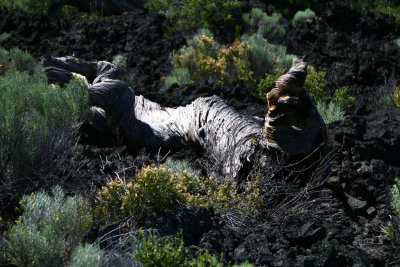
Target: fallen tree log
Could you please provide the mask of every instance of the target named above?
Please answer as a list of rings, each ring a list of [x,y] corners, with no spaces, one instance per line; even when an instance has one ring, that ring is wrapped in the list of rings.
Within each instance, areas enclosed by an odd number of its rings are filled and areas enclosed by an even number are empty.
[[[115,136],[118,130],[123,136],[125,141],[130,147],[135,149],[144,147],[152,150],[165,149],[177,149],[188,148],[204,152],[216,163],[220,164],[222,173],[231,177],[236,177],[257,151],[262,149],[264,153],[271,153],[278,150],[289,156],[307,154],[318,148],[323,155],[326,146],[326,131],[324,122],[306,92],[302,87],[307,74],[307,63],[300,59],[295,59],[287,74],[281,76],[275,83],[275,88],[267,94],[268,102],[268,109],[265,119],[254,117],[248,117],[241,115],[232,108],[228,106],[217,96],[201,97],[186,106],[172,108],[164,107],[141,96],[136,96],[131,88],[125,83],[118,79],[118,70],[116,66],[108,62],[86,61],[72,57],[63,57],[59,58],[49,57],[42,61],[50,81],[66,83],[72,76],[70,72],[78,73],[87,77],[90,82],[88,86],[91,103],[95,106],[93,119],[92,123],[101,130],[112,132]]]

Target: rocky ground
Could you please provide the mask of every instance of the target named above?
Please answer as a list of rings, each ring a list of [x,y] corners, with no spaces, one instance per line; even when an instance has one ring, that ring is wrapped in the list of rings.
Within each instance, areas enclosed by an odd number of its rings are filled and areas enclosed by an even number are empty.
[[[142,225],[160,229],[161,234],[172,234],[182,227],[185,244],[194,248],[198,247],[205,248],[216,254],[223,252],[225,261],[238,262],[248,261],[258,266],[268,265],[279,266],[310,266],[381,265],[400,264],[398,233],[388,234],[387,227],[398,228],[390,208],[388,191],[395,178],[400,176],[400,108],[385,106],[384,98],[400,78],[400,50],[393,42],[400,34],[400,25],[392,18],[378,13],[352,10],[343,4],[333,3],[328,5],[318,18],[293,26],[286,21],[287,38],[272,41],[288,46],[288,53],[306,56],[306,60],[319,70],[327,71],[327,92],[331,94],[336,87],[349,85],[356,100],[347,112],[346,119],[327,125],[331,154],[327,161],[331,170],[328,180],[323,184],[306,190],[300,190],[296,201],[277,208],[265,207],[253,216],[242,218],[234,214],[218,215],[212,209],[200,208],[183,208],[176,213],[157,214],[146,219]],[[70,19],[51,23],[46,15],[30,14],[0,8],[0,33],[11,32],[11,37],[0,45],[8,49],[15,47],[27,50],[37,58],[50,54],[56,56],[72,55],[90,60],[111,60],[116,54],[125,54],[128,60],[126,79],[136,93],[167,106],[184,105],[198,97],[216,94],[244,114],[264,116],[266,109],[265,105],[250,93],[251,87],[240,82],[227,86],[203,82],[185,86],[165,89],[161,77],[168,75],[171,67],[169,59],[170,52],[181,47],[186,41],[184,32],[166,36],[163,31],[164,16],[140,11],[115,16],[88,20]],[[127,166],[133,167],[125,171],[126,175],[133,175],[136,169],[147,163],[157,162],[157,155],[131,154],[123,147],[110,146],[108,139],[94,141],[89,129],[83,129],[83,147],[74,158],[79,169],[68,171],[67,190],[71,192],[88,191],[87,187],[98,187],[104,183],[104,177],[123,170]],[[233,36],[228,31],[219,30],[216,35],[218,40],[232,42]]]

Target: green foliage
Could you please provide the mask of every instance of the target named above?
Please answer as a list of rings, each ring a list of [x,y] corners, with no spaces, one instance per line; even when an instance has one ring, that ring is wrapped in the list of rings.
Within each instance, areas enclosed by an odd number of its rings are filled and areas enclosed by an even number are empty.
[[[135,178],[128,181],[114,180],[109,182],[99,193],[99,201],[97,211],[100,216],[106,218],[116,218],[130,216],[133,214],[148,214],[154,211],[159,211],[172,210],[176,209],[177,205],[185,201],[185,197],[182,191],[182,184],[178,184],[179,180],[186,178],[191,179],[187,173],[181,174],[174,173],[169,169],[152,167],[148,166],[139,171]]]
[[[380,12],[389,15],[394,16],[399,23],[400,19],[400,4],[398,0],[347,0],[346,2],[348,3],[354,8],[360,9],[364,7],[368,7],[369,8],[373,11]]]
[[[344,119],[344,113],[339,105],[333,102],[327,102],[319,101],[316,103],[316,107],[319,113],[325,122],[326,123],[331,123],[331,122]]]
[[[0,34],[0,43],[4,42],[5,41],[11,37],[11,35],[12,34],[8,33],[4,32],[6,33]]]
[[[390,200],[391,208],[396,212],[397,216],[400,216],[400,180],[399,178],[395,178],[395,182],[391,189],[390,194]]]
[[[172,23],[179,29],[194,29],[199,27],[214,28],[230,24],[233,20],[239,16],[240,12],[240,3],[236,0],[186,0],[182,1],[180,6],[176,4],[176,1],[168,0],[149,0],[145,5],[146,8],[151,11],[165,13]]]
[[[259,79],[267,73],[273,73],[273,70],[279,68],[286,68],[290,67],[293,60],[296,56],[286,53],[286,46],[276,45],[271,43],[260,35],[258,34],[254,34],[251,36],[243,35],[241,39],[243,43],[248,43],[250,47],[250,58],[251,70],[253,71],[255,79]]]
[[[103,251],[97,246],[89,244],[84,244],[86,245],[79,245],[74,251],[72,255],[71,262],[71,267],[96,267],[105,266],[106,264],[105,256]]]
[[[31,12],[39,12],[46,13],[48,9],[50,1],[48,0],[0,0],[0,6],[6,6],[7,8],[14,9],[18,9]]]
[[[344,109],[356,99],[350,95],[350,88],[349,86],[345,86],[340,88],[335,91],[333,96],[331,97],[331,101],[339,106],[340,108]]]
[[[313,102],[316,103],[320,101],[326,102],[328,100],[327,99],[324,95],[324,94],[323,90],[326,84],[325,79],[326,72],[321,71],[319,72],[315,71],[314,67],[309,66],[307,70],[307,77],[305,81],[304,88],[306,90],[310,97]]]
[[[281,37],[285,36],[286,32],[283,26],[280,25],[279,22],[282,18],[282,15],[278,13],[273,13],[270,17],[264,12],[260,9],[256,8],[252,8],[250,12],[242,15],[242,19],[249,27],[248,31],[251,35],[255,33],[259,34],[263,36],[269,34],[273,34]]]
[[[18,266],[62,266],[67,262],[74,248],[79,245],[83,236],[91,226],[92,222],[92,218],[89,208],[83,198],[78,196],[70,197],[66,197],[60,187],[54,187],[51,196],[44,192],[40,192],[24,197],[21,203],[24,210],[23,214],[18,220],[10,232],[9,248]]]
[[[154,167],[148,166],[139,171],[135,178],[126,180],[117,179],[107,183],[98,194],[98,200],[96,212],[99,218],[107,221],[111,221],[130,216],[134,214],[142,214],[146,215],[154,211],[163,211],[176,209],[179,204],[185,204],[201,206],[212,206],[218,211],[230,209],[235,209],[242,212],[254,212],[258,206],[262,203],[259,198],[260,190],[256,185],[257,179],[247,183],[246,188],[243,192],[239,193],[236,188],[236,183],[230,181],[218,182],[215,178],[202,179],[189,173],[185,170],[179,173],[163,167]]]
[[[112,62],[115,65],[119,68],[126,68],[127,66],[127,60],[126,56],[119,54],[115,56],[114,55]]]
[[[0,77],[0,124],[0,170],[4,176],[9,175],[13,177],[28,175],[27,171],[33,170],[41,164],[49,163],[57,157],[57,153],[68,151],[74,138],[74,131],[73,127],[81,116],[86,112],[88,105],[87,91],[76,81],[70,82],[64,90],[57,86],[52,86],[47,83],[47,79],[42,69],[35,68],[33,75],[10,70]],[[23,66],[20,61],[13,60],[20,55],[16,52],[16,57],[12,55],[11,66],[21,69],[31,70],[31,67]]]
[[[187,69],[191,80],[196,80],[205,79],[213,81],[225,82],[229,82],[233,80],[251,80],[250,57],[250,48],[248,44],[237,41],[233,43],[230,47],[221,47],[214,39],[211,33],[207,30],[203,29],[190,40],[187,42],[187,46],[184,46],[173,55],[173,62],[174,70],[185,68],[185,77]]]
[[[400,86],[396,86],[394,92],[393,97],[393,101],[395,105],[395,106],[400,107]]]
[[[314,18],[316,16],[315,12],[308,8],[303,11],[298,11],[293,18],[292,23],[294,24],[305,21],[306,20]]]
[[[192,168],[190,163],[186,160],[177,160],[170,158],[169,157],[163,165],[164,167],[172,170],[173,171],[178,173],[182,173],[186,172],[194,175],[198,177],[200,177],[200,172]]]
[[[259,34],[254,34],[250,37],[246,35],[242,35],[242,41],[237,40],[228,47],[219,45],[214,39],[211,32],[203,29],[196,34],[188,43],[173,55],[173,64],[174,68],[171,76],[167,77],[166,81],[167,87],[174,83],[183,84],[180,80],[188,81],[201,80],[207,80],[227,83],[238,80],[250,82],[254,82],[266,73],[270,73],[279,68],[286,68],[290,66],[292,61],[295,56],[286,53],[286,47],[278,45],[271,44]]]
[[[136,245],[134,257],[142,263],[144,267],[150,267],[154,266],[165,267],[180,266],[184,267],[188,266],[193,267],[224,267],[223,263],[220,262],[216,256],[212,255],[206,250],[200,250],[197,257],[189,259],[189,250],[185,248],[181,232],[171,238],[162,238],[151,232],[148,235],[142,234],[140,241],[136,238]]]
[[[394,42],[400,49],[400,38],[397,38]]]
[[[267,101],[266,94],[274,88],[275,82],[279,77],[285,73],[285,69],[283,68],[278,68],[278,69],[273,72],[275,73],[266,74],[264,79],[260,79],[259,83],[258,84],[257,89],[255,93],[255,96],[263,100],[267,103]]]
[[[170,88],[172,85],[176,84],[179,86],[180,86],[188,84],[192,84],[193,82],[190,78],[190,74],[188,68],[174,68],[172,71],[171,75],[166,78],[165,80],[165,84],[166,88]]]
[[[155,234],[151,232],[148,238],[143,233],[140,243],[136,242],[137,245],[135,253],[135,258],[141,262],[144,267],[148,267],[157,266],[162,267],[177,266],[187,266],[188,258],[188,249],[184,247],[184,244],[181,233],[170,239],[162,239]]]
[[[17,48],[14,48],[8,51],[0,47],[0,65],[4,67],[2,68],[15,70],[23,72],[24,71],[29,72],[31,75],[34,71],[36,66],[35,59],[28,53],[21,50]],[[4,69],[0,74],[0,75],[5,73]]]

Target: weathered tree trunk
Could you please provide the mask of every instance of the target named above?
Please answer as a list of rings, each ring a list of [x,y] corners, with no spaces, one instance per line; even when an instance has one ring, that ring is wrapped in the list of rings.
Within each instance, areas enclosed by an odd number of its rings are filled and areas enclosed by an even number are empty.
[[[302,59],[296,59],[288,73],[280,77],[276,83],[276,87],[268,95],[268,110],[265,120],[260,118],[243,116],[227,105],[218,96],[201,97],[186,106],[174,108],[163,107],[141,96],[136,96],[131,88],[125,83],[116,79],[118,71],[114,65],[105,61],[95,62],[89,62],[71,57],[51,58],[42,60],[50,81],[66,82],[70,77],[67,72],[76,72],[94,80],[88,87],[91,102],[96,108],[95,122],[101,129],[115,132],[117,128],[122,134],[127,144],[133,148],[145,147],[152,150],[165,149],[188,148],[206,152],[209,157],[221,165],[223,174],[235,177],[256,151],[261,146],[266,152],[277,149],[289,155],[305,154],[326,143],[325,124],[304,89],[302,89],[306,75],[307,64]]]

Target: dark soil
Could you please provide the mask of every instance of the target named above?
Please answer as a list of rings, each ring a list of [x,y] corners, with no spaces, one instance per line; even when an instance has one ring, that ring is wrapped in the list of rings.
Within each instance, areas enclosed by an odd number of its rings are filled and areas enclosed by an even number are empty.
[[[212,209],[183,207],[174,213],[155,214],[142,221],[143,227],[160,229],[161,235],[174,234],[182,227],[185,242],[191,249],[206,248],[218,255],[223,252],[225,261],[237,263],[248,261],[258,266],[315,266],[388,265],[399,262],[398,232],[391,236],[384,231],[395,222],[390,209],[388,190],[396,177],[400,177],[400,108],[389,108],[383,105],[383,96],[392,92],[400,76],[400,50],[393,42],[400,34],[400,25],[391,17],[365,10],[359,12],[337,2],[327,4],[320,17],[294,26],[286,22],[287,38],[273,41],[287,46],[290,53],[306,56],[306,60],[316,68],[327,72],[326,94],[332,94],[335,89],[349,85],[356,100],[347,112],[346,120],[327,124],[331,157],[328,162],[331,172],[326,182],[309,190],[293,190],[295,202],[264,207],[256,214],[247,217],[236,213],[216,214]],[[116,54],[125,54],[128,59],[128,66],[124,78],[136,92],[152,100],[168,106],[185,105],[200,96],[217,95],[244,114],[264,116],[266,109],[265,105],[251,94],[252,86],[238,82],[230,85],[220,85],[207,82],[201,82],[190,85],[165,89],[161,78],[169,74],[170,68],[169,56],[171,51],[178,49],[186,42],[185,34],[179,32],[167,37],[163,31],[164,16],[139,11],[110,17],[88,20],[61,20],[52,24],[46,15],[24,13],[0,8],[0,33],[11,32],[11,37],[0,45],[8,49],[18,47],[28,51],[37,58],[50,54],[56,56],[72,55],[90,60],[111,60]],[[63,183],[67,192],[89,192],[93,188],[98,188],[117,172],[127,176],[134,175],[136,168],[157,161],[157,155],[131,154],[124,148],[113,146],[109,141],[96,142],[86,128],[86,144],[75,158],[80,168],[69,175],[69,179]],[[220,30],[216,36],[222,40],[224,32]],[[108,149],[98,145],[108,143]],[[272,196],[264,195],[267,200]]]

